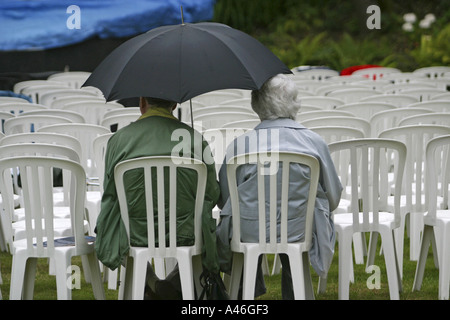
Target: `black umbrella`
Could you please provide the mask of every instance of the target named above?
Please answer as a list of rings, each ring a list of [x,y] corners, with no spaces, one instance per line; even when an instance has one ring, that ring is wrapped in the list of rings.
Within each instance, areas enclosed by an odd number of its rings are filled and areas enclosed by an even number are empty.
[[[194,23],[159,27],[128,40],[106,57],[92,73],[83,86],[92,86],[101,89],[107,101],[141,96],[159,98],[181,103],[201,94],[215,90],[232,88],[245,89],[259,89],[266,80],[279,73],[292,73],[289,69],[266,47],[254,38],[245,33],[223,24],[213,23]]]

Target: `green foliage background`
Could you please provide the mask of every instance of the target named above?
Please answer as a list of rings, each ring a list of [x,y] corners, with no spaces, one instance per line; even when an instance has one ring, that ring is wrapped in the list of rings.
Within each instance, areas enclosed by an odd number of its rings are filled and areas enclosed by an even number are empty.
[[[250,34],[258,39],[272,50],[290,68],[301,65],[326,65],[338,71],[350,66],[364,64],[377,64],[382,66],[398,68],[407,73],[421,67],[437,65],[450,65],[450,0],[406,1],[384,0],[373,1],[365,0],[217,0],[215,7],[214,21],[224,23]],[[379,6],[381,11],[381,29],[367,29],[366,22],[372,13],[367,13],[367,8],[373,4]],[[406,32],[401,28],[404,22],[403,15],[407,13],[414,13],[417,18],[412,32]],[[419,22],[427,13],[434,13],[436,20],[429,29],[419,28]]]

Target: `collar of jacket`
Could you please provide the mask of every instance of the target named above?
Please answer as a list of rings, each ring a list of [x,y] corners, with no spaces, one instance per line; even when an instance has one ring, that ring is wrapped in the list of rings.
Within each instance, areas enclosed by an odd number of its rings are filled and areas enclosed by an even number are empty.
[[[153,116],[157,116],[164,117],[176,120],[178,120],[170,111],[165,108],[157,107],[150,107],[149,110],[139,117],[138,121],[139,120],[149,117]]]

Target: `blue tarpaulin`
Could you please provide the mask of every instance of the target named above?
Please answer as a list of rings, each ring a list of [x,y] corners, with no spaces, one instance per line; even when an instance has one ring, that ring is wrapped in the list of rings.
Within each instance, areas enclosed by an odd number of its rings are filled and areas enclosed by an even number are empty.
[[[194,22],[211,20],[213,16],[213,9],[215,0],[80,0],[0,0],[0,51],[42,50],[61,47],[78,43],[96,36],[102,39],[128,37],[136,35],[162,25],[181,24],[181,13],[180,6],[183,7],[184,22]]]

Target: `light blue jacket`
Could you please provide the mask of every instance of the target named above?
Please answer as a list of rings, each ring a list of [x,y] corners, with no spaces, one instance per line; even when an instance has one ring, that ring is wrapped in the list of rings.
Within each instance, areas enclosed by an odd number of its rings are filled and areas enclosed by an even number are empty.
[[[341,197],[342,187],[329,153],[328,146],[320,136],[297,122],[286,118],[282,118],[274,120],[266,120],[260,123],[254,130],[250,131],[234,140],[228,147],[225,159],[219,173],[219,182],[221,190],[221,198],[218,205],[221,209],[221,221],[217,229],[219,258],[222,271],[229,272],[231,265],[231,252],[229,246],[232,234],[231,221],[231,205],[229,199],[229,192],[226,174],[226,161],[236,155],[250,152],[263,151],[286,151],[310,154],[318,159],[320,164],[320,176],[314,214],[313,235],[312,247],[309,253],[311,263],[315,271],[320,275],[325,275],[329,268],[334,253],[335,239],[335,232],[331,213],[338,205]],[[258,242],[258,208],[256,170],[256,165],[243,165],[238,168],[237,173],[238,193],[240,198],[241,218],[241,233],[242,241],[249,242]],[[292,242],[299,241],[303,236],[304,220],[309,183],[307,179],[307,169],[291,165],[290,178],[297,183],[291,183],[289,192],[288,227],[288,241]]]

